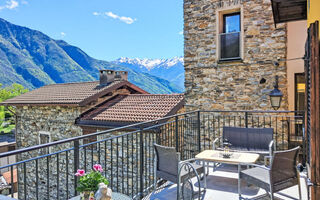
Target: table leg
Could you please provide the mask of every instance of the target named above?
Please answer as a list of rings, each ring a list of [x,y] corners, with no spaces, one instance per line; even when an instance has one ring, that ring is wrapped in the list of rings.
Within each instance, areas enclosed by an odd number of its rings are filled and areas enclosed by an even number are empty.
[[[238,164],[238,188],[239,200],[241,199],[241,179],[240,178],[241,166],[242,165]]]
[[[207,181],[206,170],[207,172],[205,161],[203,161],[204,175],[204,187],[205,191],[207,187]],[[208,169],[209,171],[209,168]]]

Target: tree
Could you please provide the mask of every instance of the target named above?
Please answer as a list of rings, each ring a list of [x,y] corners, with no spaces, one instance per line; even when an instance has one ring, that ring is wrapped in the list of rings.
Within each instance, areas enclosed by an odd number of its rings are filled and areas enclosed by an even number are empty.
[[[22,85],[15,83],[10,86],[8,86],[4,88],[2,88],[2,84],[0,84],[0,102],[20,95],[24,93],[28,92],[28,89],[25,89]]]
[[[4,88],[2,88],[2,84],[0,84],[0,102],[1,102],[14,97],[22,94],[28,92],[28,89],[25,89],[22,85],[15,83],[10,86],[8,86]],[[0,106],[0,119],[2,119],[8,114],[9,115],[13,115],[7,111],[6,111],[5,112],[4,106]],[[7,114],[5,113],[7,112]]]

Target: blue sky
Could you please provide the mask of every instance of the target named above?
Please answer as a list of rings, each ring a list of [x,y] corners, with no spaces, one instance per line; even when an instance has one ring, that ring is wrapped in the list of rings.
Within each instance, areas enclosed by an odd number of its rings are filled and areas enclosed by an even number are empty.
[[[183,0],[0,0],[0,17],[12,23],[38,30],[46,34],[55,39],[62,39],[73,45],[78,46],[92,57],[105,60],[113,60],[120,57],[141,58],[171,58],[177,56],[183,56]]]

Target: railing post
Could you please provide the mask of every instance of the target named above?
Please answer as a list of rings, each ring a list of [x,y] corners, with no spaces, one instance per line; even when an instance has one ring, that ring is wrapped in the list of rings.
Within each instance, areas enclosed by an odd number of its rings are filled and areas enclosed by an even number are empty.
[[[248,112],[245,112],[245,127],[248,128]]]
[[[75,140],[74,143],[74,173],[76,173],[79,168],[79,140]],[[77,183],[78,179],[76,175],[74,179],[74,184],[75,196],[77,196],[77,192],[76,187],[77,189]]]
[[[141,199],[143,198],[144,184],[144,175],[143,177],[144,171],[144,148],[143,133],[143,129],[144,128],[140,127],[140,191]]]
[[[178,116],[175,116],[175,133],[176,147],[176,151],[179,152],[179,140],[178,125]]]
[[[200,120],[200,111],[197,111],[197,126],[198,140],[198,151],[201,152],[201,134],[200,123],[201,125]]]

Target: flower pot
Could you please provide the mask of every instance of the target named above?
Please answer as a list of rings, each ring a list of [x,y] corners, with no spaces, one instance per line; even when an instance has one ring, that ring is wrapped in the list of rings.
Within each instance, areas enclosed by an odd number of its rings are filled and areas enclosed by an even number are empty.
[[[94,197],[95,193],[92,191],[85,191],[80,193],[81,200],[95,200],[95,195]]]

